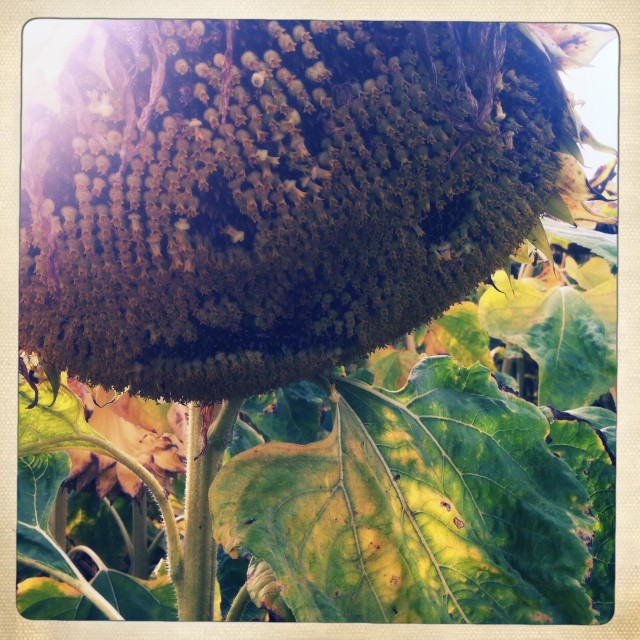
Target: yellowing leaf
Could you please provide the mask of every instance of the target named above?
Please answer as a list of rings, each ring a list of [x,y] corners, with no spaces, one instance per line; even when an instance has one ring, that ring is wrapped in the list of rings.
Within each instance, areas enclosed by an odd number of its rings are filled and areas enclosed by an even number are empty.
[[[565,260],[565,268],[568,275],[583,289],[587,290],[595,287],[614,277],[611,272],[610,264],[604,259],[596,256],[591,257],[586,263],[580,265],[568,254]]]
[[[513,281],[513,292],[509,286],[509,281],[505,272],[501,270],[494,274],[493,279],[498,289],[504,293],[488,287],[479,302],[478,311],[480,322],[492,337],[502,338],[500,334],[502,327],[509,327],[509,334],[513,336],[525,335],[531,324],[532,319],[544,298],[544,294],[527,282],[517,280]],[[496,318],[500,318],[500,326],[496,327]]]
[[[393,390],[400,388],[406,381],[411,368],[419,361],[420,356],[412,351],[402,350],[398,350],[391,346],[387,346],[372,353],[369,358],[368,368],[374,373],[374,385]]]
[[[563,276],[561,270],[551,263],[550,262],[546,262],[537,276],[533,277],[523,278],[522,281],[533,286],[543,293],[545,293],[552,288],[568,284]]]
[[[533,255],[535,248],[529,240],[525,240],[511,257],[513,260],[521,264],[529,264],[533,263]]]
[[[586,175],[583,169],[575,158],[571,155],[559,152],[555,153],[560,165],[558,178],[559,182],[558,187],[563,194],[576,201],[582,201],[593,200],[598,198],[589,187],[589,183]]]
[[[470,301],[466,301],[453,306],[442,316],[431,323],[429,331],[425,337],[425,354],[430,355],[436,355],[447,354],[453,356],[457,363],[463,366],[471,366],[476,362],[480,362],[489,368],[494,370],[494,365],[489,352],[489,336],[479,322],[477,305]]]
[[[568,287],[556,287],[544,295],[529,285],[516,282],[517,288],[514,296],[506,298],[488,289],[479,301],[479,316],[490,336],[514,343],[526,350],[539,366],[538,404],[551,404],[561,410],[593,402],[615,382],[616,369],[615,349],[612,343],[610,330],[579,292]]]
[[[596,224],[609,224],[613,225],[617,224],[617,207],[616,203],[598,201],[586,202],[576,202],[564,196],[563,200],[570,210],[574,223],[580,226],[593,229]]]
[[[612,180],[618,161],[617,157],[614,157],[603,165],[598,168],[593,176],[590,180],[590,184],[592,188],[600,187],[604,188],[610,180]]]
[[[18,584],[16,598],[17,607],[20,615],[28,619],[41,620],[73,620],[76,609],[81,599],[81,594],[71,586],[48,577],[36,577],[24,580]]]
[[[613,343],[615,344],[616,327],[617,319],[617,279],[612,277],[601,284],[583,293],[582,297],[605,324],[608,334],[613,337]]]
[[[594,522],[584,515],[588,495],[567,466],[549,453],[545,440],[549,425],[536,407],[512,395],[500,392],[487,369],[477,364],[469,369],[458,368],[450,357],[425,358],[415,366],[404,388],[396,392],[377,390],[345,377],[334,380],[339,394],[332,434],[324,440],[304,446],[270,442],[235,456],[221,469],[210,491],[215,536],[227,551],[240,546],[269,564],[280,587],[278,592],[299,622],[330,621],[424,623],[455,622],[571,622],[584,625],[593,621],[593,612],[580,584],[591,560],[577,529],[590,532]]]

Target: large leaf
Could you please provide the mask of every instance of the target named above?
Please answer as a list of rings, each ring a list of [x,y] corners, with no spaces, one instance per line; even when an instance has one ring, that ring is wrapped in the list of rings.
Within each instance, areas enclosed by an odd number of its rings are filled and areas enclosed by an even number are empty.
[[[150,581],[143,581],[113,570],[103,570],[96,575],[91,584],[93,588],[106,598],[121,614],[125,620],[150,621],[154,620],[165,621],[177,620],[177,614],[174,587],[166,576]],[[18,585],[17,598],[18,609],[22,615],[30,619],[83,620],[103,620],[107,618],[74,588],[49,578],[32,578],[24,581]]]
[[[114,570],[101,570],[91,582],[92,587],[102,595],[117,609],[124,619],[130,621],[168,621],[177,620],[177,612],[173,587],[167,576],[158,579],[154,581],[144,581]],[[105,620],[105,616],[85,598],[79,603],[75,619],[82,620]]]
[[[592,402],[609,389],[615,381],[616,370],[615,349],[615,336],[579,293],[568,287],[556,287],[544,295],[526,282],[516,282],[513,293],[507,290],[507,276],[499,271],[493,278],[503,294],[489,288],[483,295],[479,303],[480,318],[490,335],[506,342],[515,343],[527,351],[539,366],[538,404],[550,405],[562,410]]]
[[[543,224],[551,243],[559,244],[561,246],[568,246],[568,243],[574,243],[582,247],[588,248],[594,253],[604,258],[614,265],[617,265],[617,235],[605,233],[580,227],[574,228],[562,223],[545,218]]]
[[[44,566],[65,574],[75,579],[79,576],[77,570],[64,552],[53,539],[48,530],[49,517],[60,486],[69,473],[70,467],[68,454],[61,452],[44,455],[23,457],[18,460],[18,511],[17,534],[17,559],[24,558],[33,560]]]
[[[227,550],[242,547],[269,564],[277,578],[281,594],[297,621],[581,623],[591,623],[594,615],[582,584],[592,559],[577,532],[590,533],[593,521],[585,515],[589,497],[567,465],[550,453],[544,440],[549,424],[537,408],[521,399],[501,392],[485,367],[458,368],[450,357],[424,359],[414,368],[405,387],[397,392],[378,391],[352,379],[335,380],[341,397],[330,437],[306,446],[272,442],[238,455],[222,468],[210,491],[215,536]]]
[[[315,384],[303,381],[249,399],[245,401],[241,410],[250,423],[256,427],[259,432],[271,440],[283,441],[304,444],[315,441],[323,435],[323,426],[325,422],[325,416],[329,403],[323,391]]]
[[[489,336],[479,320],[477,305],[469,300],[452,306],[443,316],[432,322],[424,339],[426,355],[434,355],[447,354],[453,356],[458,363],[464,366],[470,366],[476,362],[480,362],[491,369],[495,368],[489,352]]]
[[[597,519],[593,534],[584,533],[583,538],[593,554],[593,566],[587,588],[593,600],[593,604],[598,612],[598,621],[604,623],[612,617],[614,608],[615,540],[615,471],[612,458],[606,450],[604,436],[586,422],[579,420],[561,420],[552,420],[549,439],[549,447],[568,464],[589,493],[592,512]]]

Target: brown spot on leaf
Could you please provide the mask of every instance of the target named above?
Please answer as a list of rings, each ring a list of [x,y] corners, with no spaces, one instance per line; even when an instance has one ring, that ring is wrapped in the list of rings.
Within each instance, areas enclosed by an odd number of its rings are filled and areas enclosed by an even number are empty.
[[[460,529],[464,527],[465,525],[464,521],[456,517],[455,516],[453,521],[457,528]]]
[[[451,504],[446,501],[442,500],[439,505],[448,511],[451,511]]]
[[[278,412],[277,407],[277,401],[274,401],[263,410],[263,415],[273,414],[277,416]]]

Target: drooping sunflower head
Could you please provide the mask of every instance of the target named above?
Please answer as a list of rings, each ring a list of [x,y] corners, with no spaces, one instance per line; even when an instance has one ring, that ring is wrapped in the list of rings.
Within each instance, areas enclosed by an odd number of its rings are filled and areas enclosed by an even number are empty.
[[[571,193],[577,142],[589,135],[574,119],[554,66],[565,61],[559,34],[531,25],[309,21],[195,21],[97,22],[70,57],[57,87],[58,108],[32,103],[25,107],[21,252],[20,345],[51,365],[88,381],[153,397],[206,401],[251,394],[310,375],[387,343],[461,299],[498,267],[530,231],[545,210],[562,208],[559,192]]]

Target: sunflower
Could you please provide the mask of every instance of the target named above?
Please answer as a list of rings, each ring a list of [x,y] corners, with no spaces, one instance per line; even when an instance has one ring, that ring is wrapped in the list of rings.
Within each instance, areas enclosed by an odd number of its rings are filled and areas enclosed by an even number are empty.
[[[252,395],[317,373],[371,351],[447,310],[503,265],[526,236],[538,233],[544,212],[571,221],[570,202],[602,198],[589,184],[580,166],[579,143],[598,145],[577,117],[557,74],[560,69],[584,64],[616,34],[612,29],[569,25],[331,21],[96,21],[70,54],[56,85],[27,101],[24,108],[20,272],[20,347],[50,366],[89,383],[165,400],[210,402]]]

